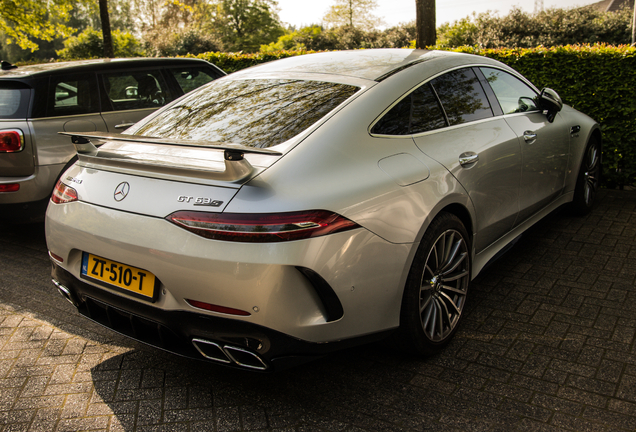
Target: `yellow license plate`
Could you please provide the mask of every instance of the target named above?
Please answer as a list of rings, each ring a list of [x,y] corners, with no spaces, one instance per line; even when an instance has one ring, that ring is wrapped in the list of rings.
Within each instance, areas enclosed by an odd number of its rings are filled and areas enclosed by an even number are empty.
[[[82,276],[98,281],[107,286],[112,286],[140,295],[145,298],[154,299],[156,277],[151,272],[104,258],[88,253],[83,253],[82,266],[81,272]]]

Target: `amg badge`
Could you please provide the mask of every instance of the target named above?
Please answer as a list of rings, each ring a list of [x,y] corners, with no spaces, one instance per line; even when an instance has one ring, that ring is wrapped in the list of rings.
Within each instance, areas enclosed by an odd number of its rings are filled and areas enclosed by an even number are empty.
[[[178,196],[177,201],[180,202],[190,203],[192,202],[194,206],[201,206],[220,207],[223,203],[223,201],[215,200],[210,199],[212,198],[202,197],[198,197],[186,196],[180,195],[182,196]]]

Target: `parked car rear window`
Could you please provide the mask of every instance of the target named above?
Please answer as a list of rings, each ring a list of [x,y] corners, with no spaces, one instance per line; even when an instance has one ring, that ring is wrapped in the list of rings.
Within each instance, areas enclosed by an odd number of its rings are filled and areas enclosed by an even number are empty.
[[[354,94],[359,88],[354,86],[334,83],[311,81],[275,79],[271,80],[226,80],[216,81],[194,91],[163,111],[143,122],[132,132],[137,135],[232,143],[264,148],[279,144],[299,134]]]
[[[25,119],[27,116],[28,107],[31,93],[31,89],[22,83],[10,82],[0,82],[0,119]]]
[[[187,93],[222,76],[222,75],[210,68],[198,67],[189,66],[191,67],[175,68],[169,68],[168,72],[174,76],[184,93]]]

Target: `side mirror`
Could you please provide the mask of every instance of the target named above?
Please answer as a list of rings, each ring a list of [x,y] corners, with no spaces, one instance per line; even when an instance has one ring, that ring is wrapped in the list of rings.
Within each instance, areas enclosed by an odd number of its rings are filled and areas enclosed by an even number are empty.
[[[547,118],[549,122],[553,122],[556,115],[563,107],[563,103],[560,97],[557,92],[549,88],[544,88],[539,95],[539,99],[538,104],[540,109],[547,111]]]

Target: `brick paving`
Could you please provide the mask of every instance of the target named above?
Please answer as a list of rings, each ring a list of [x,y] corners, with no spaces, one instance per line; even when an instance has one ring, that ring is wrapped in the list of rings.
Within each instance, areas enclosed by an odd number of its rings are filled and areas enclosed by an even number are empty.
[[[636,207],[636,191],[602,191],[596,209],[586,218],[571,218],[564,212],[553,213],[522,238],[513,249],[479,276],[472,286],[465,320],[454,340],[441,355],[423,360],[398,353],[386,342],[345,351],[282,373],[266,375],[238,371],[179,357],[136,343],[81,318],[51,285],[42,225],[0,227],[0,431],[246,431],[251,430],[302,431],[548,431],[552,430],[611,431],[636,431]]]

